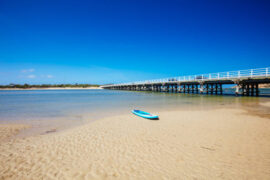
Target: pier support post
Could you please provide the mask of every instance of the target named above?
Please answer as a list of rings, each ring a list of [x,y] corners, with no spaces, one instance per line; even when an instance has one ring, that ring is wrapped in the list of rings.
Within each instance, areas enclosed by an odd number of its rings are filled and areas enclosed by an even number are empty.
[[[247,83],[246,96],[249,96],[250,94],[250,85],[251,84]]]
[[[259,84],[257,82],[255,85],[256,91],[255,89],[256,93],[256,96],[259,96]]]
[[[254,96],[254,90],[255,86],[254,88],[254,83],[252,83],[251,86],[251,96]]]
[[[242,95],[245,96],[259,96],[259,86],[257,82],[253,83],[255,82],[242,82],[241,85],[242,91]],[[236,87],[236,92],[239,87],[239,83]]]
[[[202,83],[200,83],[200,94],[203,94],[204,88],[204,84]]]
[[[223,93],[223,86],[224,85],[220,84],[220,92],[221,96]]]
[[[177,93],[178,89],[178,85],[176,84],[174,85],[175,91],[173,92]]]
[[[241,86],[242,88],[241,87],[242,91],[242,96],[244,96],[246,92],[246,86],[244,82]]]
[[[158,85],[158,91],[161,92],[161,86],[163,85]]]
[[[170,86],[168,85],[166,85],[166,92],[170,92],[169,91]]]
[[[172,92],[174,93],[175,91],[175,85],[171,85]]]
[[[179,82],[176,87],[177,87],[177,93],[180,93],[181,91],[181,84]]]

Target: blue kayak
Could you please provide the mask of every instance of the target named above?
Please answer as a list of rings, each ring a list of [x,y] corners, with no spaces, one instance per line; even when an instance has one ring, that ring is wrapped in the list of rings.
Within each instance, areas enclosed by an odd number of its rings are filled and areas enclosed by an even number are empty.
[[[158,117],[157,115],[150,114],[150,113],[139,110],[133,110],[132,113],[138,116],[149,119],[156,119],[157,121]]]

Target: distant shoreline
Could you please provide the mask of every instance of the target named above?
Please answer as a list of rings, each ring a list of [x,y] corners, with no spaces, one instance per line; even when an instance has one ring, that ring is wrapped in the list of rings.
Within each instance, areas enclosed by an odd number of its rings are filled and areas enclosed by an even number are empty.
[[[79,89],[77,90],[82,89],[103,89],[100,87],[73,87],[75,88],[71,87],[51,87],[47,88],[0,88],[0,90],[74,90]]]

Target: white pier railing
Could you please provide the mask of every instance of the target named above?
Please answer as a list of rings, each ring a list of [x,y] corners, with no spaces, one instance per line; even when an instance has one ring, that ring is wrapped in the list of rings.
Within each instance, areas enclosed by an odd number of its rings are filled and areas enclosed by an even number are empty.
[[[148,84],[163,83],[165,83],[172,82],[170,83],[177,82],[197,81],[222,80],[226,80],[227,79],[229,80],[247,78],[269,77],[270,77],[270,67],[265,67],[267,68],[262,68],[243,70],[233,71],[223,72],[204,74],[195,75],[183,76],[175,77],[160,79],[149,80],[132,82],[116,84],[103,86],[104,87],[116,86],[127,85]]]

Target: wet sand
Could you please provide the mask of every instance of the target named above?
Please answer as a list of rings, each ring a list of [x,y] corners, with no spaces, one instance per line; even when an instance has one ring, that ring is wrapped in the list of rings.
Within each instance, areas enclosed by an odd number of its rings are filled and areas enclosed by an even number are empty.
[[[246,111],[238,109],[214,109],[216,110],[192,111],[182,111],[152,112],[160,115],[160,120],[156,121],[146,120],[130,114],[106,118],[75,128],[59,132],[50,132],[46,134],[24,138],[1,138],[0,145],[0,179],[270,179],[270,119],[249,115]],[[12,125],[5,125],[5,131],[0,131],[2,137],[12,134]]]
[[[12,138],[14,138],[14,136],[18,134],[23,130],[28,129],[26,128],[30,128],[30,125],[16,124],[0,124],[0,143],[3,142],[8,141]]]

